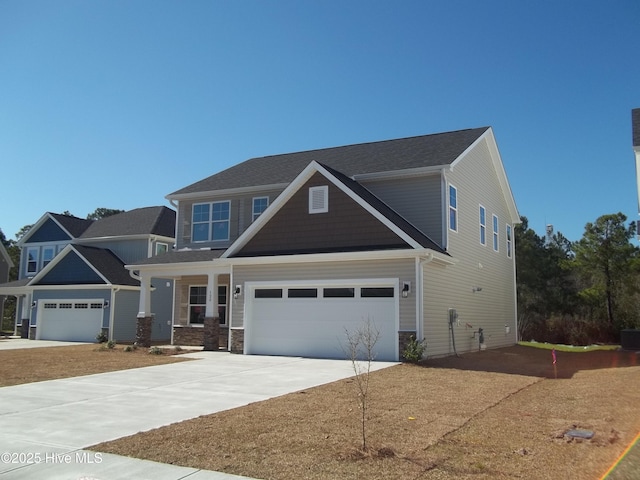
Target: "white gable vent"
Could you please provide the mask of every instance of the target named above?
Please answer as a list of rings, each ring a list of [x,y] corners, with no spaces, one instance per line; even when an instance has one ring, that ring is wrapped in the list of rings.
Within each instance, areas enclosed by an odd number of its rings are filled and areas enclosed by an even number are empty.
[[[328,186],[319,186],[315,187],[309,187],[309,214],[324,213],[328,212]]]

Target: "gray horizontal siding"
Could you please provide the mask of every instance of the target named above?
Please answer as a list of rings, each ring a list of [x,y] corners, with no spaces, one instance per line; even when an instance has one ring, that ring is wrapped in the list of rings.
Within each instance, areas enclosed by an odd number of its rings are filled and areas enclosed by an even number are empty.
[[[486,347],[491,348],[514,344],[516,340],[515,283],[514,263],[515,251],[509,259],[506,252],[506,224],[508,217],[507,205],[502,194],[486,143],[481,141],[451,172],[446,173],[447,181],[458,189],[458,232],[448,231],[448,251],[456,261],[456,265],[445,268],[427,264],[424,271],[425,319],[424,333],[428,344],[428,355],[442,355],[452,353],[451,337],[448,327],[448,308],[454,308],[458,310],[460,326],[455,326],[456,345],[459,352],[477,349],[479,343],[471,338],[479,326],[484,329]],[[486,208],[487,224],[486,245],[480,245],[479,226],[479,204]],[[492,245],[492,214],[498,215],[499,252],[494,252]],[[482,291],[474,292],[473,287],[481,287]],[[510,333],[506,334],[505,326],[509,327]],[[466,324],[474,326],[469,329]]]

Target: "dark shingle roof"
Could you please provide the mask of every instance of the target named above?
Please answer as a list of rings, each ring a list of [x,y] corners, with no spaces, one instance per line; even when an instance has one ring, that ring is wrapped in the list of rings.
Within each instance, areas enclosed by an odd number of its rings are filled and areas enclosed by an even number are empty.
[[[490,127],[472,129],[391,140],[359,144],[256,158],[248,160],[170,194],[168,197],[185,194],[262,185],[284,184],[289,183],[310,163],[314,161],[339,170],[348,176],[371,173],[446,165],[451,164]]]
[[[640,146],[640,108],[632,109],[632,130],[633,146]]]
[[[69,215],[58,214],[49,212],[49,215],[52,217],[75,238],[79,237],[95,222],[92,220],[84,219]]]
[[[128,270],[124,269],[124,264],[114,253],[107,249],[77,245],[72,246],[83,257],[113,285],[140,286],[139,282],[131,277]]]
[[[116,236],[123,236],[149,234],[159,235],[169,237],[174,237],[176,216],[175,211],[163,206],[155,206],[136,209],[103,218],[95,222],[82,234],[81,238],[85,239],[90,238],[96,238]]]

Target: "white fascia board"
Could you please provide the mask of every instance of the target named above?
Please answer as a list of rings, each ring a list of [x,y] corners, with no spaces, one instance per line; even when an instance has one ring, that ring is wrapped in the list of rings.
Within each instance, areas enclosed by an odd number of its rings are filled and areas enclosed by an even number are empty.
[[[477,146],[481,142],[486,141],[490,154],[498,179],[509,214],[510,218],[510,223],[514,225],[521,223],[520,216],[510,186],[493,132],[493,130],[490,126],[486,131],[461,154],[451,165],[451,170],[453,170],[457,164],[465,158],[467,154]]]
[[[73,243],[80,244],[87,244],[101,242],[115,241],[138,240],[145,240],[149,239],[153,235],[149,234],[138,234],[134,235],[109,236],[97,237],[76,238]]]
[[[72,284],[70,285],[50,285],[34,286],[33,289],[34,292],[38,291],[65,290],[73,291],[76,290],[111,290],[115,289],[124,290],[139,290],[140,287],[132,286],[122,286],[98,284],[80,284],[78,285]]]
[[[203,262],[189,262],[166,264],[138,265],[125,265],[125,268],[133,272],[134,271],[144,272],[151,277],[164,278],[179,278],[183,276],[202,275],[208,275],[212,273],[221,274],[228,274],[232,271],[229,262],[218,262],[216,258],[214,260]]]
[[[183,201],[214,197],[234,195],[243,195],[249,193],[283,189],[287,187],[288,183],[281,183],[279,184],[273,184],[234,188],[217,190],[203,191],[181,194],[171,195],[173,194],[166,195],[165,198],[170,201]]]
[[[320,166],[316,161],[312,161],[284,190],[267,208],[236,240],[224,253],[220,258],[227,258],[245,245],[254,235],[257,231],[261,229],[302,186],[315,172],[319,171]]]
[[[356,181],[369,181],[384,180],[404,178],[410,177],[431,175],[440,173],[444,169],[448,168],[448,165],[439,165],[437,166],[423,167],[408,169],[360,174],[353,175],[351,178]]]
[[[452,265],[458,262],[451,257],[433,251],[429,249],[422,248],[420,249],[386,250],[355,252],[347,252],[325,253],[269,256],[257,257],[240,257],[229,259],[234,266],[251,265],[285,264],[296,263],[310,263],[369,260],[382,260],[423,257],[426,258],[433,256],[434,261],[447,265]]]
[[[49,219],[50,219],[57,225],[69,236],[69,241],[75,238],[50,214],[50,212],[47,212],[40,217],[40,218],[29,230],[16,244],[17,246],[21,247],[25,244],[29,243],[28,240],[31,235],[35,232]]]

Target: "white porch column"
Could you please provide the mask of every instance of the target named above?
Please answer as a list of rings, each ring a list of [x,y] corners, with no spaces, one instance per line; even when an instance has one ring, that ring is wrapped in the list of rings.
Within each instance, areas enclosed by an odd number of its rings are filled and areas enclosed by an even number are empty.
[[[151,316],[151,278],[140,271],[140,279],[141,287],[139,301],[139,311],[136,318],[143,318]]]
[[[141,285],[139,303],[139,311],[137,315],[136,336],[136,342],[137,344],[147,348],[151,346],[152,332],[153,315],[151,312],[151,280],[150,276],[140,272],[139,276]]]
[[[213,273],[208,275],[207,294],[206,307],[205,314],[205,318],[216,318],[219,316],[218,309],[218,299],[217,295],[218,289],[218,275]]]

